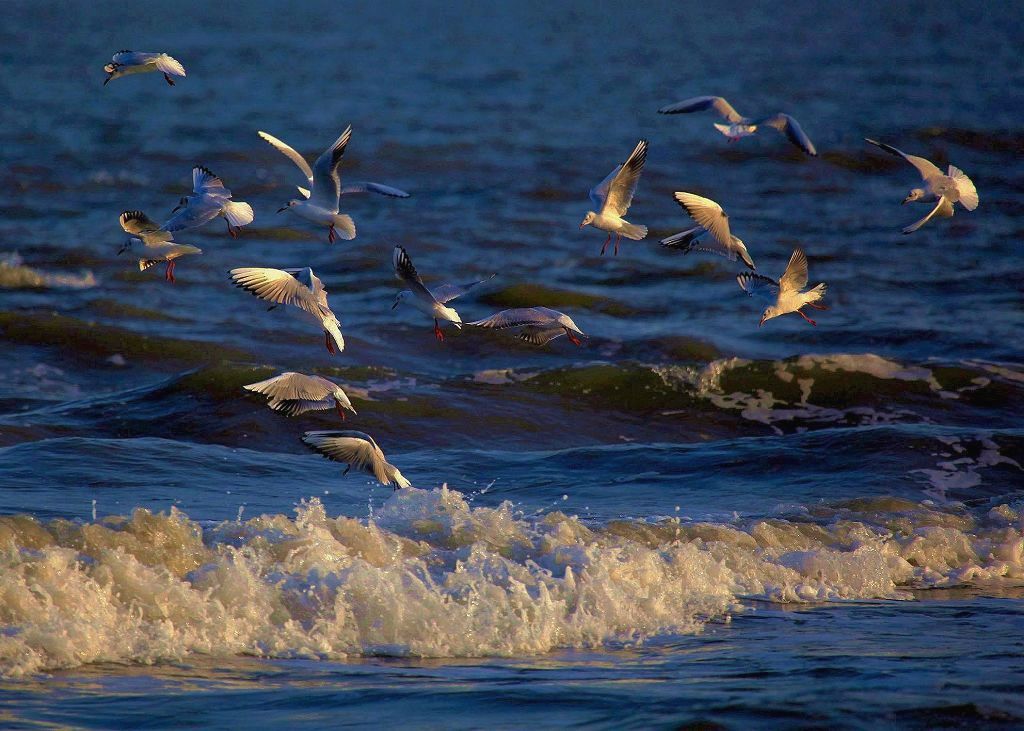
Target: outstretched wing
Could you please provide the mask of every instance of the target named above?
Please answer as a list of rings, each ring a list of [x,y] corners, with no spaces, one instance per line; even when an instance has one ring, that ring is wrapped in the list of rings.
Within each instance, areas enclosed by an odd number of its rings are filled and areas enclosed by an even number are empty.
[[[779,283],[767,276],[749,272],[744,272],[737,275],[737,281],[739,285],[748,295],[757,297],[770,302],[775,301],[779,291]]]
[[[591,197],[596,203],[595,193],[604,200],[599,212],[609,211],[620,217],[625,215],[632,201],[646,158],[648,143],[645,139],[641,139],[625,162],[619,166],[598,188],[591,192]]]
[[[258,131],[258,134],[261,138],[287,157],[302,171],[302,172],[311,186],[313,182],[313,172],[306,160],[294,149],[279,139],[263,131]],[[304,197],[309,198],[308,190]]]
[[[370,192],[390,197],[401,198],[408,198],[411,194],[396,188],[377,183],[364,181],[344,185],[341,190],[341,195],[365,193]]]
[[[266,395],[269,399],[278,401],[293,400],[306,400],[319,401],[330,397],[338,387],[333,382],[318,376],[311,376],[294,372],[286,372],[270,379],[243,386],[247,390]]]
[[[349,124],[332,145],[319,156],[313,166],[313,186],[310,200],[313,204],[336,212],[341,192],[341,181],[338,169],[351,135],[352,129]]]
[[[484,319],[468,323],[468,324],[486,328],[499,329],[531,325],[536,326],[549,326],[559,318],[562,313],[543,307],[534,307],[530,308],[518,308],[504,310]]]
[[[566,334],[565,328],[560,326],[554,327],[525,326],[517,336],[522,341],[535,345],[542,346],[555,339]]]
[[[312,431],[304,433],[302,440],[306,445],[323,456],[334,461],[347,464],[351,467],[372,474],[381,484],[390,485],[392,481],[386,469],[387,464],[384,455],[371,437],[362,431]]]
[[[395,246],[393,253],[393,264],[396,275],[407,284],[415,294],[429,302],[435,301],[433,294],[426,288],[405,249],[400,246]]]
[[[865,137],[865,141],[889,153],[903,158],[915,167],[925,181],[936,175],[941,176],[942,174],[941,170],[928,160],[917,156],[909,155],[887,144],[879,142]]]
[[[780,292],[797,292],[801,291],[806,287],[808,280],[808,263],[806,255],[802,249],[798,247],[793,252],[785,271],[779,281]]]
[[[658,112],[662,114],[672,114],[696,112],[711,109],[731,123],[745,122],[745,118],[737,112],[725,98],[717,96],[700,96],[687,99],[677,103],[660,108]]]
[[[190,201],[163,224],[162,228],[169,232],[175,232],[200,226],[215,218],[220,212],[224,203],[229,201],[225,198],[202,198],[197,202]]]
[[[945,196],[941,196],[934,208],[926,215],[915,223],[906,227],[901,231],[904,235],[912,233],[917,230],[930,220],[937,215],[948,217],[953,215],[954,211],[952,203]]]
[[[192,170],[193,188],[194,194],[198,196],[210,196],[226,198],[231,198],[231,192],[226,188],[221,179],[207,168],[203,166],[195,166]]]
[[[459,285],[449,283],[441,285],[431,291],[433,298],[441,304],[445,304],[465,294],[474,287],[487,282],[496,277],[495,273],[484,279]]]
[[[122,212],[119,217],[119,223],[125,232],[139,237],[147,244],[158,242],[168,242],[173,238],[169,232],[160,229],[158,225],[144,213],[137,210]]]
[[[788,114],[780,113],[752,122],[752,124],[769,126],[781,132],[795,145],[812,157],[817,155],[816,148],[796,120]]]
[[[244,289],[259,298],[272,303],[296,306],[319,318],[323,315],[320,303],[311,289],[297,278],[296,274],[307,270],[284,270],[269,268],[245,267],[230,270],[231,281],[238,287]]]
[[[693,220],[709,232],[717,240],[719,244],[728,249],[731,243],[731,235],[728,216],[717,202],[688,192],[674,192],[674,198]]]

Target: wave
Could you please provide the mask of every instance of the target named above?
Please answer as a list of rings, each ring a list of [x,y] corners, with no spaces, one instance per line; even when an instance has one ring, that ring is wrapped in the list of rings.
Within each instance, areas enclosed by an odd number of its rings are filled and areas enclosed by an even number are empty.
[[[508,501],[496,507],[474,507],[472,498],[443,487],[429,491],[412,488],[394,493],[368,520],[329,516],[317,498],[299,504],[294,517],[275,514],[205,526],[174,509],[164,515],[137,508],[130,516],[109,516],[97,522],[40,521],[28,516],[0,516],[0,619],[0,671],[9,677],[97,662],[157,663],[194,655],[326,658],[374,655],[429,657],[507,656],[542,653],[555,648],[639,643],[655,635],[697,633],[710,622],[727,622],[753,599],[792,603],[913,598],[911,590],[955,586],[1012,587],[1024,582],[1024,501],[974,513],[893,498],[868,498],[798,510],[784,517],[712,522],[618,520],[595,526],[557,511],[523,516]]]

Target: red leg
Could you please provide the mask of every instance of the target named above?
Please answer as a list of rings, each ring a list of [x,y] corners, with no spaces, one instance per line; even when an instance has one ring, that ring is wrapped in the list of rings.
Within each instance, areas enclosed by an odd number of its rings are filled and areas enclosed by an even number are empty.
[[[825,310],[830,309],[826,306],[818,303],[808,302],[806,305],[818,310]]]
[[[173,86],[176,84],[175,83],[169,75],[165,73],[164,77],[166,81],[169,85]]]
[[[335,354],[335,350],[333,345],[331,341],[331,337],[329,333],[325,330],[325,345],[327,350],[331,355]]]
[[[611,241],[612,235],[609,233],[607,238],[602,247],[600,254],[602,256],[604,256],[607,247]]]
[[[578,347],[582,345],[582,341],[573,333],[567,330],[566,333],[567,336],[572,343]]]
[[[236,230],[235,230],[227,219],[226,220],[228,232],[232,238],[237,238],[238,234]]]
[[[169,260],[166,267],[165,272],[165,279],[174,284],[176,280],[174,274],[175,263],[174,260]]]
[[[329,228],[329,242],[334,243],[336,239],[336,235],[334,226],[332,223]]]
[[[435,317],[434,324],[435,322],[434,329],[434,334],[439,342],[443,342],[445,339],[443,332],[440,328],[437,320]]]
[[[341,403],[336,401],[336,410],[342,421],[346,421],[346,417]]]
[[[809,318],[799,309],[795,311],[802,316],[807,322],[813,326],[816,326],[816,322],[813,320]]]

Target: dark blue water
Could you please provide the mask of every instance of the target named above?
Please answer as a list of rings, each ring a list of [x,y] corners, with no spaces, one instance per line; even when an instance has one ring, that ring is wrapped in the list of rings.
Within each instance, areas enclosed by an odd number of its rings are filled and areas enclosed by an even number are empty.
[[[0,549],[0,701],[7,724],[113,728],[337,725],[670,727],[705,722],[730,727],[1020,725],[1024,563],[1024,364],[1020,234],[1024,230],[1019,9],[899,4],[753,6],[351,6],[332,3],[150,6],[9,3],[0,22]],[[813,328],[793,314],[758,326],[761,308],[735,285],[736,265],[709,255],[665,251],[656,241],[688,225],[671,193],[687,189],[720,201],[763,273],[778,277],[796,245],[808,252],[811,284],[828,283],[827,305]],[[359,413],[345,425],[370,433],[416,488],[395,493],[304,450],[302,431],[342,427],[333,411],[286,419],[240,387],[286,370],[319,373],[344,385]],[[176,237],[204,250],[178,264],[176,285],[118,255],[121,210],[140,208],[161,221],[189,187],[192,164],[208,165],[257,216],[235,241],[218,221]],[[399,287],[390,266],[393,245],[405,245],[428,285],[498,276],[455,305],[466,322],[508,307],[543,305],[566,311],[591,338],[579,349],[563,338],[537,349],[504,334],[464,328],[438,344],[423,313],[391,304]],[[313,158],[350,123],[343,179],[372,179],[411,191],[411,199],[344,198],[358,238],[329,245],[324,232],[278,210],[302,181],[295,167],[255,135],[265,129]],[[323,280],[346,337],[345,353],[329,356],[316,325],[233,289],[226,272],[235,266],[311,266]],[[601,232],[577,229],[590,204],[586,193],[644,136],[651,149],[628,220],[650,227],[650,237],[600,258]],[[900,235],[928,209],[899,203],[919,179],[911,166],[862,143],[866,136],[965,171],[978,186],[980,207]],[[699,94],[721,94],[751,117],[783,110],[798,118],[820,153],[809,159],[771,129],[729,145],[706,114],[660,116],[657,107]],[[171,52],[189,71],[172,89],[155,73],[103,83],[102,65],[122,47]]]

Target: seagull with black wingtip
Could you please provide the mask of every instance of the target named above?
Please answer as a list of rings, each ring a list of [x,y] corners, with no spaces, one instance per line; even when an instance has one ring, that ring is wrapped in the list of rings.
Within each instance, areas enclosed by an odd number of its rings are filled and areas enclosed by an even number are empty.
[[[715,128],[728,138],[729,142],[734,142],[739,139],[754,134],[762,126],[770,127],[784,134],[790,142],[810,156],[817,156],[815,147],[795,118],[783,112],[756,119],[751,119],[739,114],[725,98],[718,96],[700,96],[687,99],[677,103],[663,107],[657,111],[661,114],[673,114],[688,113],[713,110],[728,123],[714,123]]]
[[[108,75],[104,82],[104,86],[112,80],[127,75],[157,71],[162,73],[167,84],[174,86],[175,82],[170,76],[185,77],[186,73],[182,64],[172,57],[165,53],[138,52],[127,50],[120,50],[113,55],[112,62],[105,65],[104,70]]]

